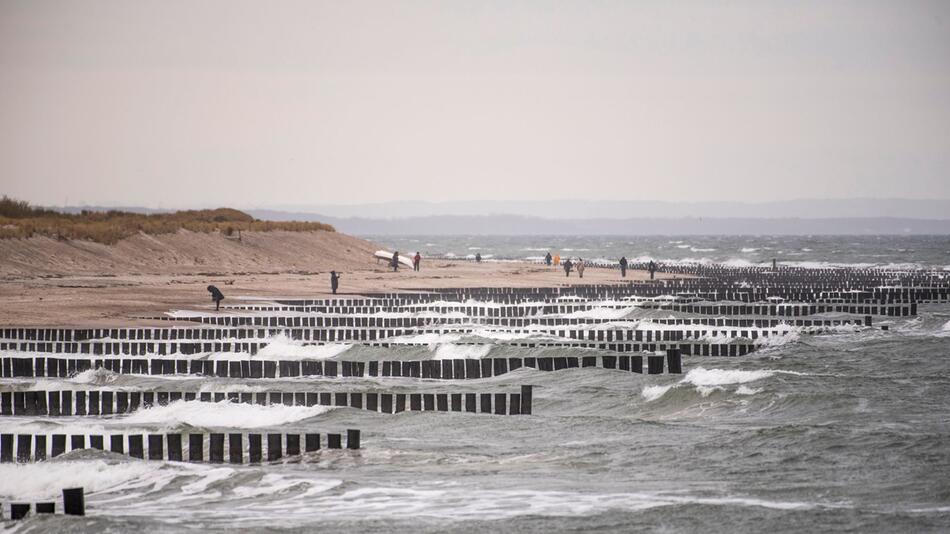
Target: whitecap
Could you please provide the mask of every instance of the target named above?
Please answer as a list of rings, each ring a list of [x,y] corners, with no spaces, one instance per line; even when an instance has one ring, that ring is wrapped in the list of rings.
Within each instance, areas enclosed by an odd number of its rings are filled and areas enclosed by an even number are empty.
[[[648,402],[650,402],[658,399],[668,392],[674,385],[651,385],[643,388],[640,395]]]
[[[449,359],[480,359],[488,355],[493,346],[488,344],[470,345],[458,345],[449,343],[438,345],[435,349],[434,359],[440,360]]]
[[[760,388],[751,388],[744,385],[740,385],[736,390],[736,394],[741,395],[754,395],[761,392],[763,390]]]
[[[123,418],[123,422],[131,424],[158,424],[173,427],[183,424],[199,427],[255,428],[276,426],[306,419],[323,414],[333,408],[326,406],[288,406],[281,404],[263,405],[234,403],[227,401],[214,402],[188,401],[176,401],[164,406],[155,406],[137,411]]]

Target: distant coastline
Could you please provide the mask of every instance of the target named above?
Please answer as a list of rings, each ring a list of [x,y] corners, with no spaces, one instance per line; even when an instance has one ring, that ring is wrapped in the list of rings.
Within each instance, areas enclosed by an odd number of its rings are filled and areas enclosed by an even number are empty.
[[[245,212],[258,219],[276,221],[317,221],[331,225],[342,232],[358,235],[756,235],[950,235],[950,199],[856,199],[806,199],[759,203],[723,202],[616,201],[561,200],[524,202],[496,201],[435,202],[401,201],[344,205],[293,205],[243,208]],[[97,206],[67,206],[50,209],[76,214],[84,209],[100,210],[117,208]],[[140,213],[162,213],[168,210],[123,206],[122,210]]]
[[[950,219],[883,218],[705,218],[692,217],[674,218],[592,218],[588,219],[566,218],[554,219],[513,215],[467,216],[448,215],[419,217],[391,218],[334,217],[319,214],[291,213],[267,210],[247,210],[254,216],[271,220],[319,220],[332,225],[340,231],[354,235],[950,235]]]

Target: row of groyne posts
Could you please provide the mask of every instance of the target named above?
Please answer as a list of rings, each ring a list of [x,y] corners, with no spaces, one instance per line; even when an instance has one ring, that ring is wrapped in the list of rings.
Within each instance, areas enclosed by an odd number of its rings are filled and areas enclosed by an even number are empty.
[[[824,270],[698,267],[677,269],[690,278],[548,288],[422,288],[408,293],[383,293],[328,299],[286,299],[229,303],[220,313],[182,312],[158,319],[168,326],[115,326],[107,328],[63,328],[21,327],[0,329],[0,417],[88,417],[111,418],[177,402],[226,402],[238,405],[333,406],[389,414],[408,412],[451,412],[490,416],[530,416],[546,396],[532,384],[495,387],[505,391],[484,391],[478,382],[454,390],[435,383],[497,377],[529,369],[545,372],[582,372],[587,369],[646,375],[681,374],[684,357],[737,357],[749,354],[774,337],[796,332],[818,334],[843,328],[858,330],[916,315],[919,303],[946,302],[950,296],[950,281],[939,273],[836,269]],[[351,454],[362,446],[360,429],[323,432],[261,432],[42,434],[4,432],[0,422],[0,462],[40,462],[81,450],[97,449],[144,460],[250,464],[302,461],[319,454]],[[36,378],[59,379],[94,370],[122,375],[196,375],[207,379],[176,387],[107,387],[70,382],[68,387],[52,388]],[[346,350],[333,357],[283,356],[275,340],[305,348],[344,344],[363,348],[354,357]],[[481,357],[433,359],[432,343],[488,346]],[[244,387],[201,389],[222,378],[242,380],[266,390],[249,392]],[[296,378],[291,392],[278,383],[268,392],[268,380]],[[374,380],[374,386],[351,386],[350,378]]]
[[[16,520],[22,519],[32,512],[38,514],[55,514],[57,510],[56,501],[47,501],[38,502],[11,502],[9,505],[9,519]],[[84,488],[78,487],[76,488],[66,488],[62,489],[62,510],[63,514],[71,516],[85,516],[85,495]],[[0,505],[0,519],[5,518],[2,507]]]

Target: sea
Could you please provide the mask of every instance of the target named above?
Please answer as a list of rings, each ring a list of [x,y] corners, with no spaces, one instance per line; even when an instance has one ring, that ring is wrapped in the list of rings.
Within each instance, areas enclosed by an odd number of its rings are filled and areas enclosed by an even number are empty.
[[[549,252],[565,257],[579,258],[593,262],[616,262],[622,256],[633,262],[653,261],[670,264],[684,263],[721,264],[738,267],[755,265],[768,266],[775,260],[781,265],[810,268],[835,267],[876,267],[902,269],[929,269],[950,270],[950,236],[891,235],[873,236],[572,236],[414,236],[369,235],[362,237],[406,254],[413,254],[418,251],[422,256],[473,259],[479,253],[483,260],[508,261],[539,261]]]
[[[684,357],[684,375],[642,375],[601,369],[549,372],[523,368],[499,377],[453,383],[453,391],[483,391],[535,384],[533,416],[503,416],[416,412],[387,415],[346,408],[232,405],[228,403],[176,403],[123,416],[91,418],[5,418],[2,432],[193,432],[220,429],[303,431],[323,427],[363,429],[362,450],[322,455],[317,461],[250,466],[149,462],[94,451],[30,465],[0,464],[0,500],[50,498],[60,487],[85,486],[90,515],[80,520],[51,515],[3,525],[19,532],[522,532],[950,532],[950,304],[921,304],[916,317],[875,320],[891,329],[847,329],[823,335],[793,335],[744,357]],[[818,237],[615,237],[369,236],[381,245],[414,254],[466,257],[478,252],[488,261],[536,259],[548,252],[593,259],[654,259],[660,262],[703,262],[736,265],[779,263],[807,267],[848,266],[933,269],[950,276],[950,239],[944,236]],[[65,379],[20,379],[19,388],[54,389],[100,385],[126,389],[193,387],[197,378],[117,375],[100,369]],[[435,338],[429,347],[391,348],[394,357],[440,357],[525,356],[536,349],[505,347],[502,343],[478,349]],[[315,348],[281,337],[260,357],[361,355],[368,348],[343,346]],[[304,379],[273,380],[264,386],[217,378],[201,390],[294,391]],[[351,386],[367,391],[388,388],[384,379],[356,379]],[[581,349],[544,349],[544,355],[576,355]],[[420,384],[437,392],[444,383]]]

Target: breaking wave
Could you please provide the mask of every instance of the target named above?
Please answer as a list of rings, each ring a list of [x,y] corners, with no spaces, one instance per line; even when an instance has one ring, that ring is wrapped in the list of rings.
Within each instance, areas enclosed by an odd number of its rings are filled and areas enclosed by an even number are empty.
[[[299,406],[240,404],[223,401],[214,403],[195,401],[177,401],[164,406],[156,406],[135,412],[124,418],[124,422],[135,424],[158,424],[170,427],[174,427],[185,424],[195,427],[204,427],[256,428],[277,426],[314,417],[328,412],[333,407],[321,406],[306,407]]]

